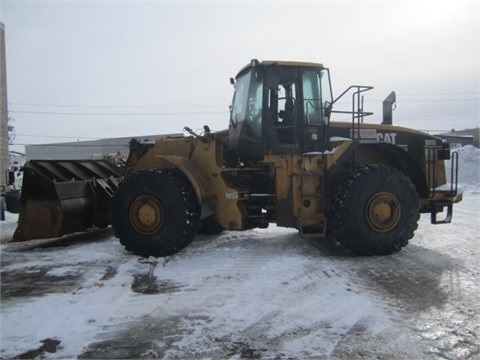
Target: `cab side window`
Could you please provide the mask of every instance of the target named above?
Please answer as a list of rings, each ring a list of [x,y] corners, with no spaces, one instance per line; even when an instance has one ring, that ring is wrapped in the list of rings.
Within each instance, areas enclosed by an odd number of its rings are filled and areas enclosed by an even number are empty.
[[[278,85],[275,98],[276,104],[276,111],[274,124],[278,139],[279,142],[285,144],[293,144],[295,139],[296,108],[297,107],[296,98],[296,88],[295,83],[286,83]]]
[[[263,89],[263,85],[261,81],[252,81],[251,87],[248,96],[247,104],[246,119],[256,136],[260,139],[262,135],[262,111]]]
[[[331,98],[330,85],[328,77],[328,72],[313,70],[309,71],[305,71],[302,76],[302,84],[304,106],[305,122],[306,124],[317,125],[324,125],[328,123],[329,117],[325,111],[332,100]]]
[[[278,124],[284,126],[293,125],[295,121],[294,117],[295,115],[296,99],[295,88],[295,84],[283,84],[279,86],[278,97]]]

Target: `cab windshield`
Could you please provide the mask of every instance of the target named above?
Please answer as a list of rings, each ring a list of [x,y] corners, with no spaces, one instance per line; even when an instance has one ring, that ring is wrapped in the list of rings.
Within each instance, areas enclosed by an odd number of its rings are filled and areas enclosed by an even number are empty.
[[[233,125],[237,125],[242,122],[246,121],[257,137],[261,139],[262,125],[262,110],[263,88],[263,82],[261,77],[255,73],[256,69],[252,69],[236,78],[235,89],[231,110],[231,115],[230,120]]]

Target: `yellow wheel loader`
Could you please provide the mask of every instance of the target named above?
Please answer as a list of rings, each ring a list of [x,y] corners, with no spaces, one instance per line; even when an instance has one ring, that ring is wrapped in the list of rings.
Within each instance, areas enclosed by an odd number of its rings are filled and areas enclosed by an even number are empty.
[[[392,125],[392,108],[396,100],[393,92],[385,99],[382,124],[366,124],[363,119],[371,114],[363,110],[363,94],[372,88],[368,86],[352,86],[334,100],[332,96],[329,70],[318,63],[251,60],[231,81],[235,89],[231,106],[228,130],[211,133],[207,125],[200,135],[185,127],[190,136],[161,137],[153,144],[143,144],[133,139],[122,179],[115,168],[109,168],[102,176],[57,177],[52,171],[43,177],[44,185],[24,184],[20,216],[15,240],[40,237],[57,236],[83,227],[104,226],[111,222],[115,235],[127,250],[142,256],[165,256],[174,254],[188,245],[198,233],[217,233],[223,230],[242,230],[267,227],[271,222],[283,227],[297,228],[302,237],[324,237],[329,233],[346,247],[357,253],[367,255],[391,254],[406,246],[416,230],[420,213],[430,213],[432,224],[451,222],[453,204],[461,200],[461,193],[457,190],[458,156],[450,153],[449,145],[438,138],[424,133]],[[336,102],[345,95],[352,95],[352,106],[350,111],[336,110]],[[349,114],[351,122],[330,122],[332,113]],[[451,183],[446,185],[445,160],[452,161]],[[38,180],[44,169],[34,170],[35,162],[26,167]],[[53,203],[56,209],[43,216],[42,205],[51,208]],[[58,232],[39,230],[54,225]],[[57,166],[59,162],[52,162],[51,167]],[[444,211],[443,219],[436,218]]]

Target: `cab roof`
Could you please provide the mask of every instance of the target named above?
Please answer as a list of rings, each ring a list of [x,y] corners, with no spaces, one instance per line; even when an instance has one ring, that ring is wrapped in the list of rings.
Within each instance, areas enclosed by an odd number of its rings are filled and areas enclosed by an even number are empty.
[[[259,61],[255,59],[253,59],[250,63],[245,66],[238,72],[236,77],[237,77],[242,73],[248,69],[251,68],[253,63],[256,62],[257,66],[263,66],[276,65],[288,67],[293,67],[318,68],[323,69],[324,65],[320,63],[309,62],[289,61],[269,60]]]

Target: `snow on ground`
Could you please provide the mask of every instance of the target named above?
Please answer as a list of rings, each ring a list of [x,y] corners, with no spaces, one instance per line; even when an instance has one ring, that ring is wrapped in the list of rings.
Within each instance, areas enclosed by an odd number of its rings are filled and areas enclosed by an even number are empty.
[[[186,249],[173,257],[144,259],[127,253],[111,235],[102,235],[95,241],[63,243],[53,247],[13,251],[10,243],[1,245],[1,315],[0,358],[45,356],[49,358],[306,358],[455,358],[468,359],[480,354],[480,305],[476,291],[480,283],[478,235],[480,229],[477,218],[480,207],[479,149],[471,147],[460,148],[460,182],[466,189],[464,201],[455,205],[453,224],[432,226],[425,215],[409,246],[397,254],[385,257],[355,257],[334,243],[302,240],[295,231],[272,226],[268,229],[242,232],[225,232],[219,236],[200,236]],[[2,223],[2,238],[12,233],[16,216],[8,213],[7,221]]]
[[[299,240],[296,232],[273,227],[269,230],[258,230],[245,233],[228,233],[216,238],[202,236],[181,254],[167,259],[142,259],[126,253],[111,236],[103,241],[57,248],[40,249],[16,255],[13,263],[5,253],[2,268],[3,273],[23,271],[37,277],[37,269],[47,269],[44,276],[51,280],[71,279],[71,285],[60,292],[52,291],[37,297],[31,297],[28,289],[18,289],[18,294],[8,298],[2,305],[2,357],[12,357],[35,347],[42,340],[48,338],[61,340],[62,348],[53,357],[74,357],[85,352],[88,345],[110,337],[111,332],[126,331],[132,327],[150,326],[154,332],[174,331],[174,335],[156,337],[141,353],[128,353],[130,357],[137,357],[146,352],[168,358],[199,356],[225,356],[229,346],[247,343],[251,351],[260,351],[265,346],[276,349],[270,356],[293,356],[330,354],[346,334],[359,323],[365,323],[371,336],[388,329],[392,321],[387,311],[373,299],[363,292],[329,261],[322,261],[322,256],[310,243]],[[175,323],[168,329],[158,328],[157,323]],[[166,350],[164,341],[175,344]],[[89,353],[96,357],[102,353],[97,351]]]

